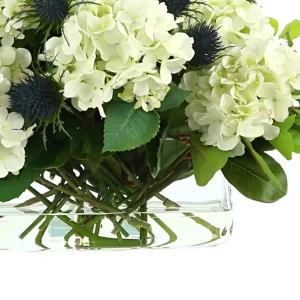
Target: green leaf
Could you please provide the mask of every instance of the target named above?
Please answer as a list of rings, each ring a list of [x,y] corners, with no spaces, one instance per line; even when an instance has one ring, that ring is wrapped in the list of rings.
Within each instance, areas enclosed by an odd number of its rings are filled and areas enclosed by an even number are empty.
[[[97,126],[98,127],[93,127],[88,131],[86,133],[84,137],[83,148],[83,153],[87,153],[87,158],[90,163],[93,172],[94,172],[100,167],[100,163],[103,158],[103,152],[102,154],[103,144],[103,130],[102,128]]]
[[[162,146],[161,151],[161,174],[171,167],[177,160],[178,158],[184,154],[184,152],[188,150],[189,146],[186,145],[179,141],[175,140],[165,140],[165,141]]]
[[[291,160],[294,147],[294,144],[293,139],[291,135],[288,131],[284,130],[281,130],[278,136],[278,137],[273,140],[270,141],[270,142],[287,160]]]
[[[256,138],[253,142],[252,140],[252,144],[254,148],[257,152],[265,152],[274,150],[274,146],[270,144],[271,143],[264,138]]]
[[[188,119],[185,113],[186,105],[187,107],[187,102],[183,102],[179,107],[171,109],[165,113],[166,115],[166,121],[170,123],[169,135],[171,136],[182,135],[192,135],[192,131],[190,127],[188,125],[187,119]],[[164,114],[160,114],[162,118],[162,116]]]
[[[161,174],[169,168],[188,148],[188,146],[179,141],[171,139],[166,139],[170,129],[170,123],[165,129],[160,136],[158,136],[151,141],[146,145],[148,161],[151,173],[153,178],[155,178],[160,174]]]
[[[294,146],[293,148],[293,152],[300,154],[300,132],[296,129],[293,128],[289,130],[289,132],[292,137]]]
[[[56,139],[51,129],[47,134],[47,150],[45,147],[42,134],[38,131],[30,138],[26,147],[26,157],[25,166],[35,169],[39,169],[44,170],[59,167],[65,164],[65,162],[69,159],[70,155],[70,149],[71,139],[65,135],[63,135],[64,139]]]
[[[78,129],[74,129],[70,131],[70,134],[72,138],[70,144],[70,155],[75,158],[79,160],[87,160],[87,152],[85,148],[84,147],[85,136],[86,134],[84,128],[80,128]]]
[[[147,143],[153,138],[155,137],[159,130],[160,124],[160,119],[158,114],[154,111],[146,112],[141,109],[134,109],[133,103],[127,103],[123,101],[113,101],[108,104],[107,115],[105,121],[104,146],[102,151],[122,151],[131,150]]]
[[[156,110],[160,111],[158,112],[163,112],[179,106],[183,103],[185,99],[185,98],[192,92],[181,89],[176,85],[173,83],[170,84],[170,89],[167,95],[164,100],[163,100],[160,108]]]
[[[160,112],[160,117],[162,122],[172,123],[171,124],[172,127],[175,126],[177,127],[186,124],[188,119],[185,113],[185,109],[186,109],[188,103],[187,102],[183,102],[180,106],[176,107],[164,112]]]
[[[154,138],[148,143],[146,144],[147,156],[148,161],[151,174],[153,178],[156,178],[159,173],[161,169],[161,157],[162,147],[165,140],[167,136],[169,128],[170,128],[170,124],[168,124],[161,134],[158,135]]]
[[[83,138],[85,134],[85,130],[84,132],[83,128],[81,128],[70,131],[71,138],[72,137],[70,145],[70,153],[71,155],[77,151],[79,147],[84,145],[82,145],[83,141]]]
[[[238,191],[248,198],[258,201],[268,203],[275,202],[287,194],[287,179],[284,171],[280,165],[273,158],[263,152],[261,156],[271,171],[278,179],[280,183],[280,187],[273,182],[249,152],[247,152],[242,156],[230,158],[225,166],[222,170],[225,177]]]
[[[296,117],[294,123],[296,125],[300,127],[300,115],[296,115]]]
[[[279,37],[288,40],[294,40],[300,36],[300,21],[298,20],[293,20],[293,21],[286,25],[282,32],[281,33]]]
[[[25,166],[27,166],[39,156],[44,153],[46,151],[42,135],[38,130],[33,136],[29,138],[28,143],[26,146],[26,157]],[[52,136],[50,137],[48,136],[47,146],[49,146],[50,143],[52,143]]]
[[[205,146],[200,140],[200,135],[196,135],[191,138],[191,150],[193,167],[196,181],[199,186],[204,186],[212,179],[216,172],[224,167],[229,157],[230,153],[229,151],[222,151],[216,147],[210,146]]]
[[[45,149],[32,161],[27,165],[31,168],[45,170],[47,169],[58,168],[62,166],[67,162],[70,157],[70,139],[65,139],[67,140],[57,140],[52,142],[47,149],[48,150]]]
[[[82,160],[87,160],[87,153],[84,153],[83,144],[83,142],[79,144],[78,148],[74,151],[73,150],[71,156],[75,158],[75,159]]]
[[[276,122],[276,121],[272,124],[280,128],[281,129],[285,130],[289,130],[293,125],[295,121],[296,115],[292,115],[290,116],[286,119],[285,120],[284,122]]]
[[[293,148],[294,153],[300,154],[300,145],[294,145],[294,150]]]
[[[275,36],[278,32],[279,28],[279,24],[277,20],[273,18],[269,17],[270,23],[270,24],[274,29],[275,32],[274,33]]]
[[[263,158],[258,152],[256,152],[251,143],[248,139],[244,138],[243,141],[247,147],[253,157],[257,163],[260,167],[263,172],[267,175],[274,184],[280,188],[281,187],[281,183],[271,170],[268,165]]]
[[[43,172],[42,170],[38,170],[25,167],[20,171],[19,175],[16,176],[11,174],[9,175],[5,178],[0,180],[0,202],[5,202],[11,200],[20,196]]]
[[[116,159],[112,156],[105,158],[105,160],[103,161],[105,164],[114,174],[116,176],[119,178],[121,177],[122,173],[122,169],[120,165]]]

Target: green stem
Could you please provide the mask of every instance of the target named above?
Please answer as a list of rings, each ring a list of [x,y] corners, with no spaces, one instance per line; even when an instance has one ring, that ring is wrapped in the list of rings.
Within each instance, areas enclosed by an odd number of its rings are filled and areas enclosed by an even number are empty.
[[[140,180],[139,181],[136,177],[131,171],[120,158],[117,157],[117,154],[115,157],[118,162],[123,170],[128,176],[130,179],[130,181],[134,183],[137,187],[141,187],[143,184]]]
[[[138,190],[134,192],[126,198],[124,198],[116,204],[118,204],[118,208],[119,207],[124,204],[128,204],[127,205],[134,199],[138,198],[138,196],[140,192],[140,190]]]
[[[139,240],[129,240],[129,239],[118,241],[120,240],[110,238],[106,238],[97,236],[87,229],[86,228],[79,225],[73,221],[68,218],[67,216],[57,215],[57,217],[76,231],[84,236],[88,237],[92,246],[100,247],[104,248],[109,247],[137,247],[141,246]],[[44,196],[34,189],[32,187],[30,191],[44,203],[49,205],[50,206],[51,202],[47,200]]]
[[[103,216],[94,216],[93,218],[86,222],[86,220],[85,219],[81,219],[79,222],[77,221],[78,224],[81,225],[85,226],[87,228],[91,228],[94,224],[98,222],[101,223]],[[75,229],[71,229],[65,236],[64,239],[68,244],[70,237],[76,233],[74,230]],[[84,236],[82,235],[79,237],[83,238]]]
[[[35,204],[39,202],[41,202],[41,200],[36,197],[32,197],[34,198],[29,199],[22,203],[15,206],[15,208],[21,208],[29,206]],[[47,198],[53,196],[57,191],[53,189],[49,191],[44,194],[45,197]]]
[[[217,235],[219,238],[220,234],[220,228],[218,228],[209,223],[203,219],[194,215],[195,214],[189,213],[184,213],[183,211],[183,214],[202,226],[209,230],[212,234],[213,235]],[[157,192],[156,196],[159,200],[163,201],[163,204],[168,207],[175,207],[179,208],[182,207],[178,204],[172,201],[161,194]]]
[[[178,166],[170,175],[160,182],[159,182],[155,184],[149,189],[147,194],[142,196],[139,200],[135,202],[124,211],[128,214],[130,214],[135,211],[158,193],[174,182],[178,177],[178,176],[183,173],[187,171],[186,170],[190,168],[189,162],[188,164],[187,161],[182,161]]]
[[[135,227],[140,227],[145,228],[149,230],[151,227],[149,224],[137,219],[137,218],[130,217],[126,212],[123,212],[106,204],[100,202],[95,199],[91,199],[89,196],[83,197],[70,192],[70,190],[65,188],[61,186],[57,186],[43,178],[40,178],[40,182],[48,186],[58,190],[64,193],[74,197],[84,202],[87,202],[107,213],[117,214],[122,218],[126,220]],[[126,235],[126,231],[123,231],[123,234]]]
[[[172,174],[178,167],[183,162],[187,160],[191,160],[190,151],[188,148],[174,163],[174,164],[170,166],[168,170],[164,173],[164,177],[163,180]],[[189,167],[186,171],[181,174],[181,175],[188,171],[190,169]],[[176,180],[180,177],[178,176],[177,176]]]
[[[147,230],[144,228],[140,228],[140,239],[141,243],[143,246],[147,246],[148,230]],[[148,219],[147,212],[147,202],[140,207],[141,216],[141,220],[147,223]]]
[[[150,242],[148,243],[147,247],[149,247],[153,245],[155,241],[155,236],[152,231],[151,229],[149,232],[149,234],[151,238]]]
[[[168,226],[160,219],[154,214],[150,214],[150,217],[166,232],[169,236],[169,241],[159,246],[161,247],[172,243],[176,241],[177,240],[177,236],[173,230]]]
[[[118,204],[119,206],[123,204],[127,204],[128,207],[130,205],[130,201],[131,202],[137,201],[136,200],[141,198],[142,196],[147,190],[151,184],[152,183],[151,180],[148,180],[146,184],[142,184],[142,188],[139,190],[138,190],[130,195],[122,201],[118,202]]]
[[[68,197],[65,197],[62,199],[63,198],[57,199],[62,201],[52,210],[51,214],[53,214],[54,215],[47,216],[45,221],[39,226],[39,230],[43,230],[47,228],[50,223],[54,218],[55,217],[55,213],[58,213],[68,200]]]
[[[37,245],[45,249],[48,249],[42,242],[43,237],[48,227],[53,219],[54,219],[55,215],[51,215],[46,217],[45,221],[41,224],[39,228],[39,232],[36,237],[35,240],[36,245]],[[64,206],[68,199],[66,198],[64,198],[57,206],[52,212],[54,214],[60,211],[63,206]]]
[[[102,163],[100,167],[102,172],[114,182],[117,186],[122,188],[127,195],[128,193],[129,195],[130,191],[118,177],[106,167],[105,163]]]
[[[58,186],[52,183],[41,177],[39,180],[41,183],[47,186],[62,192],[68,195],[72,196],[76,199],[89,203],[94,206],[106,212],[114,213],[121,212],[115,208],[112,207],[106,204],[100,202],[95,199],[91,198],[87,195],[84,197],[75,193],[68,189],[64,187],[60,186]]]
[[[68,181],[66,180],[70,185],[72,188],[77,190],[81,191],[81,194],[85,196],[87,194],[89,197],[94,199],[95,201],[96,199],[96,197],[90,192],[90,188],[93,188],[84,184],[83,182],[79,181],[75,175],[68,172],[67,170],[61,168],[57,170],[62,173],[70,180]],[[77,187],[80,187],[84,190],[81,190]]]
[[[163,201],[163,205],[166,207],[171,208],[180,208],[180,205],[173,201],[167,198],[160,193],[158,193],[154,196],[157,198],[162,201]]]
[[[196,216],[191,213],[182,213],[187,217],[188,217],[197,223],[206,228],[214,235],[212,236],[217,236],[219,239],[220,235],[220,228],[218,228],[214,226],[208,222],[201,218]]]
[[[94,233],[95,235],[99,236],[101,228],[101,219],[99,222],[95,224]]]
[[[87,194],[83,191],[79,189],[78,185],[74,183],[75,182],[71,179],[69,173],[68,175],[67,171],[62,168],[58,168],[57,170],[60,174],[63,179],[70,185],[72,189],[76,191],[77,194],[82,196],[85,197],[86,195]]]
[[[104,174],[102,172],[99,168],[94,174],[94,176],[98,181],[99,184],[103,184],[103,183],[112,188],[116,194],[120,199],[122,199],[124,198],[124,194],[121,192],[120,187],[119,187],[111,180]]]
[[[130,205],[128,205],[127,209],[125,209],[126,214],[129,215],[134,212],[141,207],[150,199],[153,197],[162,190],[168,186],[176,180],[180,174],[184,173],[188,169],[191,167],[187,161],[182,161],[179,165],[177,169],[173,171],[165,178],[160,182],[155,184],[151,187],[146,195],[141,195],[141,197],[137,197],[137,200]],[[124,219],[119,220],[120,225],[122,223]],[[141,191],[137,191],[136,193],[138,196]],[[151,230],[151,225],[150,227],[148,223],[149,229],[148,231]],[[132,226],[136,227],[134,224]]]
[[[117,220],[115,220],[113,216],[109,216],[109,215],[107,216],[113,224],[114,226],[114,230],[113,228],[112,234],[116,234],[117,235],[120,231],[125,237],[129,237],[129,233],[125,230]]]
[[[104,218],[104,216],[100,215],[95,215],[97,216],[93,216],[90,220],[85,223],[84,224],[85,227],[88,228],[93,229],[92,226],[93,228],[95,224],[101,223],[101,222]]]
[[[73,234],[77,233],[73,228],[64,236],[64,240],[66,241],[67,244],[72,235],[75,235]],[[86,221],[83,219],[79,220],[77,220],[77,224],[80,225],[81,225]],[[78,234],[82,239],[84,236],[85,235],[79,234]]]
[[[37,196],[40,195],[33,187],[30,187],[27,189],[41,201],[44,202],[42,203],[48,207],[43,211],[42,215],[38,216],[34,222],[23,232],[19,235],[20,239],[23,239],[46,217],[45,215],[48,214],[56,207],[60,200],[61,199],[57,198],[52,202],[48,201],[44,196],[43,194],[42,197]]]

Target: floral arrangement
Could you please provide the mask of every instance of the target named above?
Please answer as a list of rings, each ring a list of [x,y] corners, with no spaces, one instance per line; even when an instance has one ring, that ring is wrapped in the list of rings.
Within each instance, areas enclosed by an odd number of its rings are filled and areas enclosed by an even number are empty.
[[[300,56],[292,42],[300,35],[299,21],[294,21],[286,26],[282,33],[278,34],[278,23],[275,19],[263,16],[260,5],[252,0],[46,0],[1,0],[0,7],[0,202],[10,201],[29,191],[35,197],[25,202],[23,206],[39,202],[47,205],[46,212],[58,212],[66,202],[75,203],[80,211],[85,203],[89,204],[94,212],[117,213],[144,234],[151,230],[145,220],[135,217],[133,213],[146,208],[147,201],[175,181],[194,175],[198,186],[205,186],[220,169],[228,181],[247,198],[263,202],[275,202],[287,193],[287,179],[283,169],[266,151],[277,150],[290,161],[293,152],[300,153],[300,118],[298,101],[300,93]],[[66,217],[60,217],[76,231],[86,236],[91,220],[74,223]],[[110,216],[118,241],[122,241],[122,222]],[[42,195],[33,184],[41,185],[48,190]],[[163,199],[167,206],[177,205],[167,199]],[[42,232],[39,239],[41,245]]]

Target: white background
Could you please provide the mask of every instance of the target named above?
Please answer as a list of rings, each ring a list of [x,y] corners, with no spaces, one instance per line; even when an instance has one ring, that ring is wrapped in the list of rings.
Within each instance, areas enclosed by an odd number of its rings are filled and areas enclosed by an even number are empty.
[[[163,300],[180,299],[209,299],[266,300],[272,299],[300,300],[300,199],[298,191],[300,187],[300,156],[295,156],[291,163],[278,156],[288,175],[289,181],[289,193],[285,198],[274,204],[263,204],[254,202],[244,198],[234,190],[233,197],[235,223],[233,237],[229,242],[215,248],[176,250],[160,250],[116,251],[108,252],[100,251],[57,253],[44,252],[40,253],[18,253],[0,252],[0,300],[21,299],[27,298],[32,300],[63,299],[143,299]],[[266,15],[277,18],[282,28],[289,20],[300,18],[299,5],[296,0],[257,0],[263,7]]]

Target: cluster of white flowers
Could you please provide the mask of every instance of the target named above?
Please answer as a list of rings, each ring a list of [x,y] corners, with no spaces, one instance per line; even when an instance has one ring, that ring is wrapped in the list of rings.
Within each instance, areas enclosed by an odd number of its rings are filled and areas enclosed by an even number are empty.
[[[279,128],[272,125],[274,121],[282,122],[289,116],[289,109],[293,104],[292,92],[296,89],[300,91],[300,53],[296,52],[294,48],[286,45],[275,36],[271,27],[261,15],[260,7],[245,0],[227,0],[219,1],[209,0],[208,3],[213,7],[214,11],[208,20],[214,19],[217,25],[221,25],[220,30],[223,37],[227,37],[227,45],[234,45],[209,71],[201,72],[190,72],[185,74],[181,83],[181,87],[194,92],[187,97],[188,104],[186,111],[191,129],[203,132],[201,139],[206,145],[213,145],[224,151],[232,150],[232,156],[244,155],[244,147],[241,141],[241,136],[253,140],[258,137],[263,137],[268,140],[276,138],[279,133]],[[230,23],[240,25],[235,28],[226,26]],[[204,9],[209,10],[209,6]]]
[[[267,39],[274,34],[274,28],[270,25],[269,18],[262,16],[262,10],[259,4],[253,3],[246,0],[205,0],[206,5],[196,3],[192,4],[191,9],[202,13],[197,16],[197,19],[205,19],[210,24],[215,24],[221,36],[224,44],[233,44],[240,47],[244,47],[246,40],[248,40],[250,36],[256,35],[263,39]]]
[[[9,106],[8,101],[8,97],[7,93],[8,93],[11,87],[11,82],[19,82],[24,79],[27,75],[31,75],[33,71],[27,69],[31,63],[32,59],[30,52],[26,49],[22,48],[16,48],[6,45],[0,47],[0,106],[8,108]]]
[[[26,71],[29,75],[30,71],[26,69],[31,64],[31,55],[28,50],[21,48],[17,49],[7,45],[0,47],[0,178],[4,178],[10,173],[17,174],[23,168],[25,161],[25,148],[28,139],[33,133],[34,125],[26,130],[23,130],[24,124],[24,119],[19,114],[8,111],[9,105],[8,96],[7,94],[11,87],[12,82],[18,82],[24,78]]]
[[[0,3],[0,38],[2,38],[2,44],[12,46],[14,42],[15,38],[18,39],[24,39],[23,29],[28,28],[27,22],[21,19],[15,18],[13,17],[20,12],[22,8],[22,4],[24,4],[26,0],[1,0]]]
[[[165,4],[155,0],[95,0],[99,4],[80,5],[73,8],[73,13],[65,22],[62,37],[53,37],[47,41],[44,59],[54,59],[57,66],[57,79],[63,74],[62,79],[64,83],[64,96],[72,99],[73,106],[79,110],[86,110],[90,108],[99,108],[100,114],[104,117],[103,103],[110,101],[113,95],[113,90],[122,88],[119,97],[128,102],[137,100],[135,107],[142,107],[146,112],[155,108],[159,108],[169,89],[168,85],[172,82],[172,74],[177,73],[183,69],[186,62],[192,59],[194,52],[192,47],[193,41],[187,34],[179,32],[171,34],[172,29],[177,29],[179,20],[175,20],[173,15],[168,13]]]

